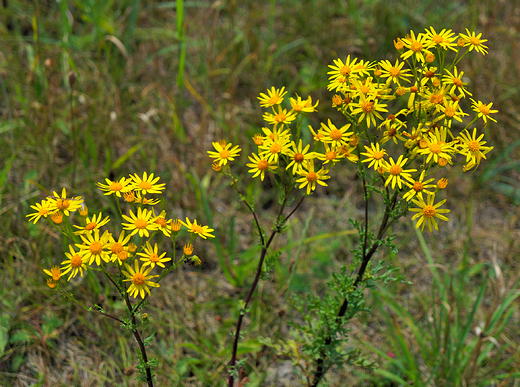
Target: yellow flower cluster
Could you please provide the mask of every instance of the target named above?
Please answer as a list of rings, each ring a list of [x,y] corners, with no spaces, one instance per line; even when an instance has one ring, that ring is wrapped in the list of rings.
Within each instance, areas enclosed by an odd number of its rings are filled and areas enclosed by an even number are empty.
[[[398,190],[399,197],[418,206],[410,211],[419,212],[411,219],[419,219],[415,227],[439,228],[435,219],[448,220],[443,214],[450,210],[438,208],[445,200],[435,204],[435,194],[448,184],[443,176],[435,185],[433,174],[448,165],[464,164],[463,171],[475,170],[493,147],[487,146],[483,134],[473,126],[481,118],[485,127],[497,111],[492,109],[492,104],[466,98],[473,95],[468,89],[468,79],[458,64],[465,55],[472,51],[485,55],[488,49],[482,36],[466,29],[466,34],[456,34],[450,30],[437,31],[431,27],[420,33],[411,32],[406,37],[395,39],[394,44],[400,55],[397,60],[366,61],[348,55],[345,60],[337,59],[330,65],[328,90],[333,91],[332,106],[345,116],[347,122],[339,126],[329,119],[316,130],[309,126],[309,135],[301,133],[303,114],[315,112],[318,102],[313,105],[311,97],[304,99],[298,96],[290,99],[291,110],[283,107],[285,88],[278,89],[274,87],[259,96],[260,106],[271,110],[262,116],[269,126],[262,128],[263,134],[255,133],[253,140],[258,150],[249,157],[249,172],[263,180],[268,172],[279,174],[289,171],[294,184],[309,194],[319,185],[325,186],[332,166],[345,160],[358,164],[358,168],[365,173],[371,169],[381,177],[381,183],[386,189]],[[233,153],[214,143],[217,152],[207,152],[221,165],[226,163],[223,159],[237,156],[240,149],[236,146]],[[314,142],[307,144],[302,141],[310,135]]]
[[[211,228],[198,224],[196,219],[192,223],[188,218],[184,221],[168,219],[164,210],[158,216],[153,209],[144,208],[144,205],[153,205],[161,201],[145,196],[149,194],[160,194],[166,185],[157,182],[161,179],[145,172],[142,177],[136,174],[114,181],[105,178],[106,184],[96,183],[105,195],[114,195],[119,209],[121,201],[134,206],[125,214],[121,212],[122,219],[121,230],[117,239],[107,230],[102,229],[111,221],[107,215],[104,219],[101,212],[90,217],[81,197],[68,198],[64,188],[61,197],[56,193],[31,207],[38,212],[27,215],[35,224],[41,217],[47,218],[49,214],[52,220],[72,242],[69,246],[69,252],[65,253],[67,259],[61,263],[61,267],[55,266],[44,272],[51,277],[46,281],[50,288],[55,288],[63,275],[70,273],[66,281],[69,281],[79,273],[83,277],[83,272],[89,269],[94,263],[104,271],[104,264],[114,264],[126,267],[121,272],[125,278],[122,282],[131,281],[127,291],[131,296],[144,298],[150,291],[149,287],[159,287],[158,283],[150,280],[160,276],[149,274],[157,266],[166,270],[164,263],[173,260],[158,250],[158,245],[150,243],[151,237],[160,232],[174,241],[182,226],[186,227],[191,236],[190,242],[186,244],[183,257],[177,263],[188,262],[200,264],[200,259],[193,255],[193,242],[197,236],[204,238],[213,237]],[[75,210],[79,210],[82,221],[81,225],[71,224],[69,217]],[[139,268],[139,260],[143,264]]]

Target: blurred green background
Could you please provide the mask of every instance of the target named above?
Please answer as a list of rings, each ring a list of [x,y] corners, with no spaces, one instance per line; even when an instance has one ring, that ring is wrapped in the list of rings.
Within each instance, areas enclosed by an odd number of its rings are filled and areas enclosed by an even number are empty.
[[[476,31],[488,39],[489,55],[468,55],[463,68],[475,100],[495,103],[497,121],[486,126],[486,140],[496,148],[476,173],[464,174],[449,169],[448,204],[452,211],[449,224],[437,234],[423,236],[430,249],[421,248],[411,221],[391,231],[398,234],[399,257],[380,251],[415,285],[394,284],[389,290],[417,321],[429,320],[435,302],[428,253],[444,276],[463,274],[450,285],[463,310],[474,301],[488,271],[492,274],[471,328],[472,333],[495,309],[496,293],[511,288],[518,275],[520,194],[518,148],[520,2],[514,1],[378,0],[360,1],[155,1],[121,0],[4,1],[0,9],[0,269],[0,386],[134,386],[136,358],[131,337],[111,320],[100,318],[66,302],[47,288],[42,270],[62,261],[66,244],[58,233],[43,222],[34,225],[25,221],[31,205],[65,186],[75,197],[81,195],[92,212],[116,213],[113,202],[94,187],[96,182],[145,171],[157,174],[168,187],[160,207],[172,217],[194,217],[216,229],[217,241],[198,242],[197,252],[204,264],[200,267],[184,267],[167,279],[151,300],[149,308],[157,333],[150,351],[159,358],[157,385],[200,386],[223,385],[235,319],[234,302],[245,294],[252,277],[258,251],[250,217],[222,176],[213,172],[206,151],[220,138],[241,145],[243,152],[238,164],[244,165],[253,147],[250,138],[264,126],[257,96],[272,86],[285,86],[289,93],[320,100],[319,111],[308,122],[315,127],[328,118],[340,124],[342,118],[331,106],[331,94],[326,90],[328,65],[335,59],[352,55],[364,60],[396,59],[393,39],[428,28]],[[352,231],[348,217],[359,218],[363,197],[354,169],[337,169],[327,189],[318,189],[291,221],[288,231],[277,240],[275,248],[282,253],[271,278],[261,283],[247,320],[240,352],[248,361],[246,371],[253,385],[299,385],[297,370],[288,360],[258,342],[258,336],[281,338],[287,334],[287,322],[297,317],[288,302],[292,293],[319,292],[332,272],[349,259]],[[365,342],[383,353],[394,351],[390,332],[402,332],[402,341],[413,347],[413,331],[396,309],[382,313],[378,309],[352,323],[352,345],[357,345],[384,368],[386,358],[364,346]],[[491,348],[475,382],[516,385],[520,313],[513,307],[508,325],[494,338],[498,346]],[[97,303],[116,314],[124,311],[105,281],[90,275],[70,283],[71,290],[84,302]],[[330,386],[351,379],[351,385],[400,385],[373,371],[338,367],[330,372]],[[266,227],[272,215],[274,191],[268,180],[264,185],[245,176],[244,184],[248,197],[254,196]],[[71,70],[78,75],[72,90],[66,79]],[[275,376],[285,366],[290,377]],[[248,175],[243,165],[237,172]]]

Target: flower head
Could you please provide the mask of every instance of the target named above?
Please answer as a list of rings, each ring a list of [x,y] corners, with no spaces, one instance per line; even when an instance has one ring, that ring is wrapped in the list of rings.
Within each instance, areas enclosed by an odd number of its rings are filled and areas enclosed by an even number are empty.
[[[34,225],[43,215],[43,217],[47,217],[48,216],[50,212],[52,207],[51,206],[47,201],[48,200],[44,200],[43,199],[41,203],[37,203],[34,205],[29,206],[38,212],[26,215],[26,217],[29,217],[29,222],[33,221]]]
[[[140,269],[138,261],[139,260],[135,260],[135,269],[125,263],[126,270],[122,270],[123,275],[128,278],[123,280],[124,282],[129,281],[133,282],[127,291],[132,297],[136,298],[140,295],[143,300],[145,297],[145,291],[149,296],[151,293],[149,287],[157,287],[161,286],[157,283],[150,281],[151,278],[159,277],[159,275],[148,275],[152,269],[152,267],[150,267],[145,270],[145,264]]]
[[[159,182],[160,177],[154,178],[154,172],[147,176],[147,172],[144,172],[142,179],[136,174],[130,176],[134,183],[131,185],[131,189],[139,192],[143,195],[146,195],[148,193],[156,194],[160,194],[163,189],[164,191],[165,183],[157,184],[158,180]]]
[[[218,162],[219,165],[226,165],[229,161],[233,161],[235,157],[238,157],[241,150],[238,145],[232,148],[232,144],[228,143],[226,144],[224,140],[223,142],[214,142],[212,143],[216,151],[208,151],[209,157],[216,159],[215,162]]]
[[[107,247],[110,251],[111,255],[111,259],[113,262],[118,261],[121,266],[123,261],[128,258],[128,254],[121,254],[127,252],[128,248],[124,246],[129,243],[131,238],[131,234],[125,237],[125,231],[123,230],[120,234],[117,241],[116,241],[111,234]]]
[[[153,248],[150,243],[146,241],[146,245],[144,248],[144,253],[137,253],[137,255],[141,256],[140,260],[144,262],[143,267],[150,265],[152,269],[157,265],[163,268],[165,268],[164,262],[168,262],[172,259],[164,256],[167,254],[165,252],[158,256],[158,248],[156,243]]]
[[[63,188],[61,198],[56,191],[53,192],[53,196],[48,197],[47,201],[52,211],[59,210],[65,215],[69,216],[71,212],[78,210],[83,202],[83,199],[80,197],[67,198],[66,188]]]
[[[105,231],[101,237],[99,234],[99,229],[94,229],[93,232],[89,233],[85,235],[81,235],[81,239],[83,240],[83,244],[75,244],[80,250],[78,254],[82,255],[87,261],[88,259],[88,264],[90,265],[95,261],[99,267],[101,263],[101,259],[106,262],[110,262],[110,254],[108,250],[108,245],[111,235],[108,231]]]
[[[479,52],[483,55],[487,54],[488,47],[482,43],[489,41],[485,39],[481,39],[482,33],[476,34],[474,31],[470,33],[470,31],[466,28],[467,35],[461,33],[460,36],[464,41],[464,47],[469,46],[469,51],[476,50],[474,51]]]
[[[64,265],[62,274],[64,275],[70,272],[70,274],[66,281],[68,281],[76,276],[79,271],[82,278],[83,276],[83,270],[87,270],[87,266],[84,264],[89,260],[84,256],[83,256],[74,250],[74,247],[71,245],[69,245],[69,249],[70,253],[65,252],[65,256],[69,259],[62,262],[61,265]]]
[[[215,230],[208,227],[209,226],[204,226],[197,224],[197,220],[195,218],[192,224],[188,218],[186,218],[186,223],[181,221],[182,224],[186,227],[187,227],[189,232],[195,235],[197,235],[203,238],[204,239],[208,238],[206,237],[214,238],[214,235],[210,234]]]
[[[385,166],[385,171],[389,173],[389,177],[387,179],[385,183],[385,187],[391,183],[393,189],[395,189],[396,183],[400,190],[402,188],[403,178],[409,181],[414,181],[411,177],[411,172],[415,172],[417,169],[409,169],[407,170],[403,169],[408,159],[401,155],[395,163],[392,157],[389,158],[389,162]]]
[[[261,158],[253,152],[252,156],[247,156],[251,162],[245,165],[251,168],[248,172],[253,174],[252,178],[254,178],[260,175],[262,181],[264,180],[266,171],[271,170],[271,171],[277,168],[275,160],[270,162],[266,157]]]
[[[138,208],[137,215],[130,209],[130,216],[122,215],[124,220],[125,220],[129,223],[122,223],[124,230],[132,230],[130,235],[132,236],[138,233],[140,237],[144,236],[149,237],[149,231],[154,231],[159,229],[159,225],[154,222],[153,212],[150,210]]]
[[[306,188],[308,196],[309,194],[316,189],[316,184],[327,186],[327,184],[323,181],[331,178],[327,174],[328,171],[322,168],[318,171],[315,171],[314,160],[309,160],[305,162],[303,167],[298,171],[298,175],[303,176],[295,181],[300,184],[298,188]]]
[[[476,102],[475,100],[471,99],[472,103],[472,108],[477,114],[478,112],[478,117],[483,119],[486,126],[487,124],[487,119],[489,119],[495,122],[497,122],[495,119],[490,116],[490,114],[498,113],[498,110],[491,110],[492,104],[494,103],[484,104],[480,101]]]
[[[271,107],[275,105],[280,104],[283,100],[284,95],[286,94],[285,87],[280,88],[282,89],[277,89],[273,86],[270,90],[268,89],[267,91],[268,95],[264,94],[265,93],[260,93],[260,96],[258,98],[260,101],[260,106],[263,107]]]
[[[427,195],[427,202],[422,198],[412,201],[420,208],[411,208],[410,211],[417,212],[412,218],[412,220],[419,218],[415,228],[418,228],[422,225],[421,231],[423,231],[426,224],[428,224],[428,227],[431,233],[432,231],[432,224],[437,231],[438,227],[435,217],[445,221],[450,221],[447,217],[441,214],[450,212],[450,209],[439,209],[439,207],[447,201],[445,199],[434,205],[435,198],[435,194]]]
[[[370,147],[365,146],[366,152],[360,153],[368,158],[361,161],[363,162],[369,162],[368,168],[374,167],[374,170],[384,166],[386,162],[384,159],[385,154],[387,154],[385,149],[380,148],[378,141],[374,144],[375,143],[370,143]]]
[[[53,266],[50,271],[46,269],[43,270],[46,274],[52,277],[51,279],[55,282],[56,282],[60,279],[62,275],[61,270],[58,266]]]
[[[114,194],[119,197],[121,197],[121,193],[125,194],[124,193],[131,189],[129,185],[133,180],[123,177],[117,181],[112,181],[105,177],[105,181],[107,184],[97,182],[96,184],[100,190],[105,191],[104,195],[110,195]]]
[[[86,218],[85,222],[86,226],[78,226],[74,225],[75,228],[80,229],[77,231],[73,233],[76,235],[80,235],[92,232],[94,229],[98,229],[108,223],[110,220],[108,216],[105,219],[101,220],[102,216],[102,213],[99,213],[97,219],[95,213],[91,219],[87,218]]]

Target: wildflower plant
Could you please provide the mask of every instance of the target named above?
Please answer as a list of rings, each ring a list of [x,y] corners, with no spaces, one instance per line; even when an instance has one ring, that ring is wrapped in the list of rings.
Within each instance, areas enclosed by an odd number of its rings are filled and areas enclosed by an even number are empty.
[[[222,141],[213,145],[217,151],[207,151],[214,162],[214,169],[229,176],[241,199],[252,213],[259,237],[261,250],[257,271],[250,289],[240,308],[233,346],[228,387],[232,386],[239,365],[237,351],[243,317],[258,283],[267,252],[276,234],[282,232],[288,219],[300,205],[305,197],[313,194],[332,179],[339,179],[332,170],[341,162],[356,170],[364,192],[365,206],[363,220],[350,219],[357,232],[357,247],[352,250],[353,261],[335,273],[329,283],[330,292],[322,298],[310,295],[306,300],[295,298],[294,303],[305,323],[293,325],[301,340],[302,353],[296,356],[309,386],[317,386],[333,364],[364,364],[356,352],[342,350],[349,334],[345,324],[360,313],[367,310],[363,294],[364,289],[373,288],[376,281],[403,280],[391,274],[396,270],[382,261],[373,263],[374,254],[382,245],[395,252],[394,235],[387,235],[389,228],[411,212],[416,228],[438,231],[441,223],[449,222],[449,199],[444,197],[447,184],[446,170],[460,166],[464,172],[475,170],[493,148],[485,142],[483,130],[497,111],[491,109],[492,103],[472,100],[461,60],[469,53],[486,55],[488,48],[480,34],[466,30],[466,34],[457,34],[450,30],[437,31],[432,27],[422,32],[410,31],[408,35],[393,41],[399,55],[395,61],[366,61],[349,56],[345,59],[338,58],[330,65],[328,90],[333,91],[332,104],[344,117],[342,122],[323,121],[319,128],[303,127],[303,116],[316,113],[318,104],[297,95],[284,105],[285,88],[272,88],[258,97],[267,125],[253,137],[254,149],[247,165],[252,178],[273,179],[280,189],[278,214],[274,220],[271,234],[266,233],[260,224],[253,204],[240,193],[238,178],[233,174],[229,161],[239,157],[240,148]],[[382,216],[370,218],[368,204],[379,195],[385,206]],[[275,346],[268,338],[263,343]],[[304,139],[310,137],[313,141],[306,143]],[[378,219],[379,227],[371,224]],[[289,205],[294,208],[286,215]],[[289,346],[282,343],[277,348]],[[308,129],[309,135],[302,135]]]
[[[60,196],[57,192],[32,206],[36,212],[28,215],[29,221],[36,223],[44,218],[70,241],[62,262],[42,271],[49,277],[46,281],[48,286],[87,310],[115,320],[124,328],[131,331],[139,348],[139,380],[153,386],[152,368],[158,362],[148,357],[146,349],[154,335],[144,338],[143,333],[150,320],[149,315],[144,311],[149,297],[165,276],[185,263],[200,265],[201,261],[194,253],[194,242],[198,236],[205,239],[214,237],[210,227],[198,224],[197,220],[183,222],[178,219],[168,219],[165,210],[157,214],[152,206],[161,200],[150,195],[160,195],[165,188],[165,184],[159,183],[160,177],[145,173],[141,176],[136,174],[113,181],[105,179],[106,184],[97,182],[97,187],[107,195],[111,195],[116,202],[122,222],[116,225],[119,230],[110,232],[106,227],[119,223],[101,213],[90,216],[82,197],[69,198],[64,188]],[[88,306],[76,298],[73,293],[67,290],[67,283],[79,276],[90,275],[95,273],[105,276],[115,291],[124,302],[127,308],[127,316],[117,317],[97,305]],[[176,257],[176,239],[183,224],[191,236],[180,257]],[[167,237],[172,242],[172,254],[162,251],[156,242],[159,237]],[[138,316],[142,326],[138,330]]]

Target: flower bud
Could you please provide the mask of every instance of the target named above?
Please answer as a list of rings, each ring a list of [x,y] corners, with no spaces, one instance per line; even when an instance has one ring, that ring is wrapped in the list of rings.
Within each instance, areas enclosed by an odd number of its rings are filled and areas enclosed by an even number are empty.
[[[437,187],[440,189],[444,189],[446,188],[448,184],[448,180],[445,178],[441,178],[437,183]]]

